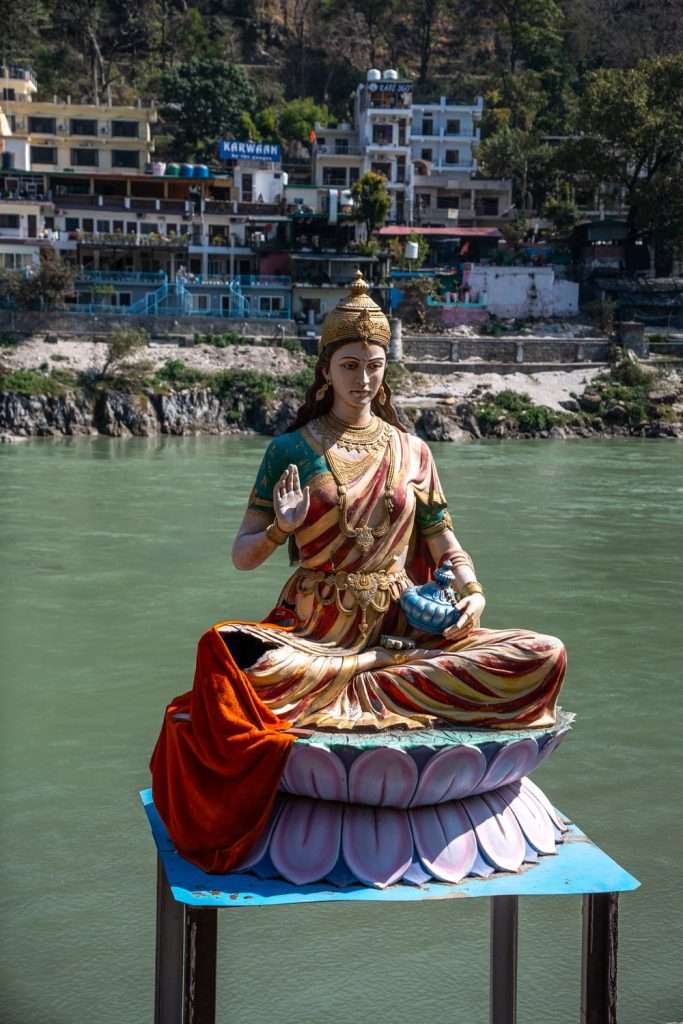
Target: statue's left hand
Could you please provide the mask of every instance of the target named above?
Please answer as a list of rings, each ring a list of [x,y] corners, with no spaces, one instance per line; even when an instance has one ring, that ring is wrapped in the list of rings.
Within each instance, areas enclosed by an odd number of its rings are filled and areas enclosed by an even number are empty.
[[[445,639],[460,639],[465,636],[474,628],[478,626],[480,619],[485,607],[485,599],[482,594],[476,593],[465,597],[456,604],[456,608],[461,612],[460,618],[456,624],[447,628],[443,633]]]

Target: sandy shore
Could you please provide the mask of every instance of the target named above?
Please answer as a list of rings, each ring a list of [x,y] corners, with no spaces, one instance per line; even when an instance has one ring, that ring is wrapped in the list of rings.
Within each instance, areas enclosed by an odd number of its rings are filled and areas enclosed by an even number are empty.
[[[235,345],[222,348],[201,345],[191,347],[163,344],[150,344],[126,361],[130,364],[144,364],[152,370],[160,369],[167,360],[182,360],[188,367],[209,373],[232,368],[251,369],[278,374],[294,373],[306,366],[303,354],[280,348]],[[102,368],[106,357],[107,345],[103,343],[61,340],[55,343],[48,343],[41,339],[31,339],[14,348],[3,348],[0,352],[0,363],[11,368],[45,368],[44,363],[51,369],[65,368],[76,372]]]
[[[562,409],[561,402],[570,398],[572,392],[581,393],[602,368],[540,372],[532,375],[519,372],[507,374],[461,372],[449,375],[412,374],[409,383],[397,392],[397,401],[414,405],[450,404],[475,393],[490,391],[496,393],[507,389],[527,393],[536,404]],[[167,360],[180,360],[193,369],[208,373],[235,368],[259,370],[277,375],[295,373],[305,366],[304,354],[283,349],[241,345],[227,347],[159,345],[152,344],[135,354],[128,363],[144,364],[151,370],[160,369]],[[106,354],[106,344],[80,341],[60,341],[49,344],[42,339],[34,339],[13,347],[0,350],[0,362],[9,368],[65,368],[76,372],[102,368]]]
[[[530,374],[516,372],[507,374],[491,373],[460,373],[448,375],[415,375],[409,395],[398,393],[397,400],[405,404],[417,405],[448,404],[455,403],[473,394],[480,396],[485,391],[496,393],[507,390],[528,394],[534,403],[558,410],[563,409],[561,402],[570,399],[572,393],[581,394],[589,383],[600,373],[605,371],[603,366],[589,369],[546,371]]]

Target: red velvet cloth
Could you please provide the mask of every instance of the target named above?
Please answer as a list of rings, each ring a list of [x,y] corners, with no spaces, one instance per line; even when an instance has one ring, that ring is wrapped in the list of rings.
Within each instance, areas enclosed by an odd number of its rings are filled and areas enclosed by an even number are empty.
[[[284,732],[291,724],[278,718],[259,698],[220,637],[220,623],[204,633],[198,645],[193,691],[175,698],[166,709],[163,726],[151,759],[153,800],[179,853],[209,873],[224,873],[234,868],[252,847],[267,824],[293,736]],[[190,715],[190,720],[173,717],[181,714]]]

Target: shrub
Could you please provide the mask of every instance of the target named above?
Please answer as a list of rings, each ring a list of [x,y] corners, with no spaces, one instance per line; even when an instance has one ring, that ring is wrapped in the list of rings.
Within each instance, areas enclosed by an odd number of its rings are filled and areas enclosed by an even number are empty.
[[[205,335],[196,335],[195,344],[211,346],[218,348],[224,348],[235,345],[241,345],[246,344],[245,340],[240,334],[230,331],[219,334],[209,333]]]
[[[22,369],[14,370],[8,373],[0,373],[0,387],[4,391],[30,396],[40,394],[54,396],[63,394],[67,386],[73,383],[73,378],[63,372],[55,371],[49,374],[42,373],[33,369]]]
[[[158,370],[156,376],[158,380],[164,384],[170,384],[179,389],[185,389],[202,382],[206,382],[206,375],[200,371],[187,366],[182,360],[178,359],[166,360],[162,368]]]
[[[0,332],[0,347],[9,348],[15,348],[18,344],[18,338],[13,332]]]

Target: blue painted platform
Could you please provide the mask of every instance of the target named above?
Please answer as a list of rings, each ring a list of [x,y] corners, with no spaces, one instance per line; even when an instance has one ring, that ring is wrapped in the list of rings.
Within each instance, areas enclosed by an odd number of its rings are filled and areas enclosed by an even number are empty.
[[[408,902],[423,900],[502,896],[551,895],[569,895],[628,892],[638,888],[640,883],[593,843],[573,824],[555,855],[541,857],[539,862],[515,874],[499,873],[487,879],[468,878],[457,884],[434,882],[421,887],[399,884],[381,890],[357,885],[339,890],[324,883],[296,886],[283,880],[262,880],[250,874],[207,874],[178,854],[154,805],[151,789],[139,792],[170,887],[176,901],[191,906],[208,908],[250,906],[271,906],[302,903],[355,901]]]

